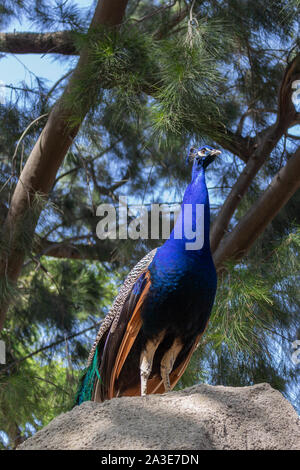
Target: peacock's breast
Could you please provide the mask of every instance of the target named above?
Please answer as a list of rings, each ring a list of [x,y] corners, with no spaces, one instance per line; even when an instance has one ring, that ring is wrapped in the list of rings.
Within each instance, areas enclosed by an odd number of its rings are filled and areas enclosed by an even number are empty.
[[[211,311],[213,304],[217,285],[216,272],[212,260],[207,259],[205,263],[201,262],[194,256],[179,256],[177,255],[168,259],[158,260],[149,267],[151,281],[151,285],[148,298],[143,312],[144,326],[149,334],[156,332],[163,328],[167,328],[178,332],[199,331],[204,328]]]

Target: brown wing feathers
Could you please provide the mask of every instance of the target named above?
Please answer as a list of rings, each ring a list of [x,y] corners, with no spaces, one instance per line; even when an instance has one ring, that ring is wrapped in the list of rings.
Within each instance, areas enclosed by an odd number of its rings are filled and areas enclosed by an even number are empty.
[[[112,398],[115,394],[114,386],[116,378],[118,377],[132,346],[141,327],[141,320],[140,311],[145,297],[150,287],[150,278],[148,273],[142,275],[142,281],[141,292],[137,295],[131,290],[126,299],[121,310],[116,328],[112,330],[112,326],[106,334],[106,338],[102,337],[98,346],[99,350],[100,364],[99,371],[102,382],[96,381],[94,392],[92,399],[96,401],[101,401]]]
[[[133,345],[140,330],[142,325],[141,314],[141,309],[146,296],[149,290],[151,282],[149,272],[145,273],[145,285],[133,311],[131,318],[127,326],[126,331],[124,335],[116,358],[114,367],[112,372],[111,377],[109,392],[109,398],[115,397],[114,388],[115,379],[118,378],[125,361]]]
[[[88,367],[92,362],[94,357],[95,351],[102,339],[107,333],[107,331],[115,332],[114,331],[119,322],[120,315],[126,301],[128,299],[128,295],[131,291],[135,283],[138,279],[142,273],[146,272],[156,253],[156,249],[154,249],[141,259],[134,267],[129,273],[120,289],[119,293],[115,299],[111,308],[109,312],[104,319],[101,324],[95,341],[91,349],[88,360],[87,365]]]

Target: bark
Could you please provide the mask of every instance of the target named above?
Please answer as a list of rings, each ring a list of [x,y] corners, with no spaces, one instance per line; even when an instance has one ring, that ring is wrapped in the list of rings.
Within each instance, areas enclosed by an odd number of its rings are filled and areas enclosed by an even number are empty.
[[[77,79],[80,78],[88,62],[88,50],[83,50],[70,81],[63,94],[54,107],[42,132],[27,161],[14,192],[5,225],[5,244],[8,248],[6,253],[2,253],[2,257],[0,265],[0,277],[3,281],[16,282],[20,273],[24,259],[24,249],[19,242],[22,235],[22,225],[26,211],[32,208],[32,204],[36,195],[47,196],[54,183],[57,172],[78,131],[80,126],[70,128],[69,119],[72,115],[72,109],[66,109],[65,100],[76,84]],[[112,27],[120,24],[124,15],[128,0],[103,0],[98,2],[90,28],[102,25]],[[0,313],[0,331],[3,327],[5,316],[9,303],[2,301]],[[33,235],[36,223],[33,221],[29,235]]]
[[[257,140],[256,147],[253,153],[249,158],[245,167],[229,194],[213,225],[211,233],[211,248],[214,253],[227,230],[231,219],[240,201],[246,192],[254,178],[267,159],[268,158],[280,139],[295,120],[296,112],[291,97],[293,90],[291,86],[294,80],[298,78],[300,74],[300,54],[294,60],[287,68],[282,81],[279,94],[277,119],[275,124],[261,134]]]
[[[267,189],[239,222],[232,232],[225,237],[217,249],[214,254],[214,260],[218,271],[222,270],[224,266],[224,262],[230,259],[236,261],[243,257],[251,247],[255,241],[286,203],[290,199],[300,186],[300,146],[295,154],[289,159],[287,163],[275,176]]]
[[[75,46],[73,40],[72,31],[62,31],[38,33],[24,32],[4,33],[0,33],[0,52],[4,53],[23,54],[49,54],[74,55],[78,55],[78,51]],[[188,8],[183,8],[182,10],[171,17],[169,23],[165,24],[154,33],[154,39],[158,41],[162,39],[187,16]],[[114,25],[121,23],[123,16],[119,15],[119,18],[115,19],[119,11],[113,11],[108,2],[103,2],[100,13],[103,19],[101,24]]]
[[[96,244],[89,245],[87,244],[76,244],[68,242],[57,243],[45,240],[36,244],[34,251],[38,257],[45,256],[49,256],[57,258],[62,258],[82,260],[95,260],[103,262],[111,262],[113,257],[114,250],[116,249],[116,245],[109,240],[104,240]]]
[[[6,53],[23,54],[27,54],[31,53],[38,54],[45,54],[49,53],[67,55],[77,55],[78,53],[74,45],[72,38],[72,33],[69,31],[60,31],[56,32],[34,33],[27,32],[7,33],[0,33],[0,52]]]

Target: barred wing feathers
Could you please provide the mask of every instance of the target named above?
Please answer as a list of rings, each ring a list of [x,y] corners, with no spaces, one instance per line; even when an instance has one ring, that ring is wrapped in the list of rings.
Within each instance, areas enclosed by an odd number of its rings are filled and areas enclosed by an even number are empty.
[[[96,389],[99,390],[99,380],[101,383],[101,377],[99,373],[99,363],[103,363],[102,359],[99,355],[105,348],[108,342],[109,333],[113,335],[118,325],[118,331],[126,326],[125,318],[124,314],[121,323],[119,320],[125,304],[135,284],[141,276],[146,272],[156,253],[156,248],[141,259],[130,272],[126,278],[109,312],[101,323],[96,339],[91,349],[88,360],[86,369],[83,371],[76,396],[76,404],[80,404],[84,401],[94,399]],[[131,309],[133,305],[133,296],[131,302]],[[127,307],[127,315],[131,311]]]

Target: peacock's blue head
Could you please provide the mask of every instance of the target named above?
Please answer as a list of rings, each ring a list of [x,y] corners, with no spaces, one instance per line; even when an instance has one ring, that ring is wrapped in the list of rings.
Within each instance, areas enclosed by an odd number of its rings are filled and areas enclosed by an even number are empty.
[[[216,157],[217,156],[221,154],[221,150],[215,149],[207,145],[196,149],[198,148],[192,147],[191,147],[187,156],[187,163],[191,161],[193,162],[193,170],[196,170],[202,168],[206,169],[210,163],[212,163]]]

